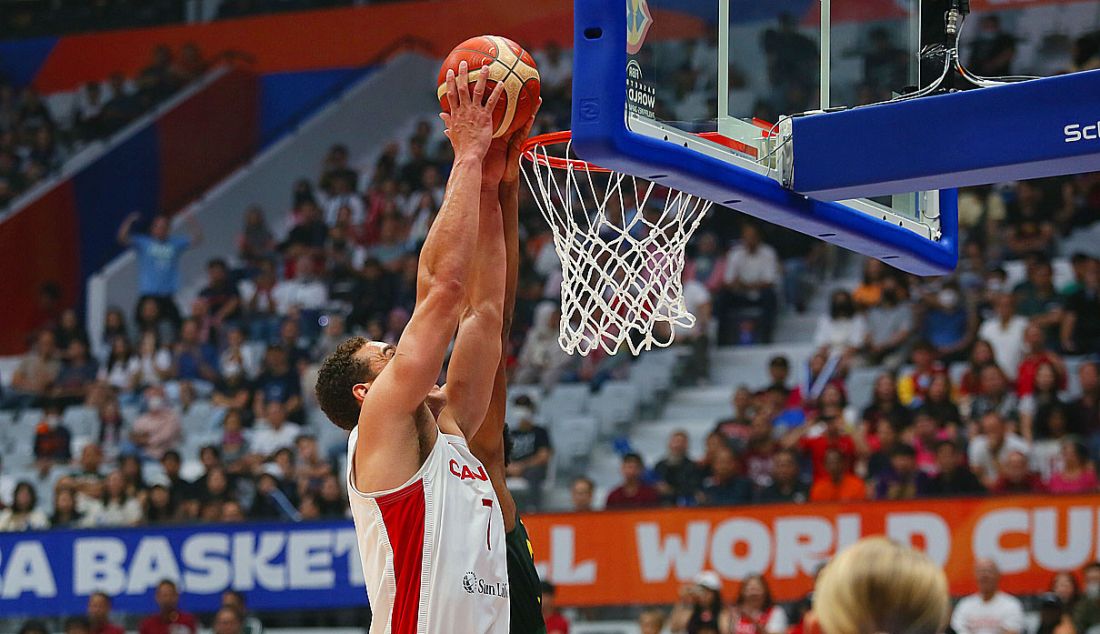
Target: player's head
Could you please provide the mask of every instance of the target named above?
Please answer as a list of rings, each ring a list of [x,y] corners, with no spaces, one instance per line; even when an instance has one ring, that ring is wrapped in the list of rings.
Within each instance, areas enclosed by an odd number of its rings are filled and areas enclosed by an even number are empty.
[[[379,376],[396,352],[396,347],[383,342],[371,341],[361,337],[354,337],[344,342],[324,360],[319,371],[315,392],[321,408],[333,423],[346,430],[354,429],[358,422],[361,405],[374,380]],[[437,386],[427,397],[426,401],[442,400],[442,394]]]
[[[863,539],[844,551],[825,567],[817,580],[813,596],[813,610],[820,622],[822,631],[832,634],[856,634],[868,632],[904,632],[908,634],[936,634],[943,631],[947,624],[951,606],[946,577],[943,570],[922,553],[880,537]]]

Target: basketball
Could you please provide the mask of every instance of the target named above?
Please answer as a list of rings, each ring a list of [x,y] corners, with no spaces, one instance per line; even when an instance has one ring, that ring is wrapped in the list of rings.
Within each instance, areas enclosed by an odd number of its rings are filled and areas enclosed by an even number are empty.
[[[540,89],[540,79],[536,64],[530,54],[512,40],[498,36],[486,35],[468,39],[454,48],[444,61],[439,73],[437,94],[444,112],[450,113],[450,105],[446,97],[446,78],[448,70],[454,70],[457,76],[461,61],[467,61],[470,84],[477,82],[479,70],[486,65],[491,65],[485,95],[486,99],[498,82],[504,82],[504,92],[494,112],[494,138],[511,135],[527,121],[539,101]]]

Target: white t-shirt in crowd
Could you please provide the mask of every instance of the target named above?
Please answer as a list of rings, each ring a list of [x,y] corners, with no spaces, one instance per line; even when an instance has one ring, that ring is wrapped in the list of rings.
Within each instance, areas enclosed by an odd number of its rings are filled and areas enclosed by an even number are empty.
[[[731,283],[736,280],[749,284],[777,284],[780,274],[780,268],[777,254],[773,248],[765,244],[760,244],[754,253],[750,253],[748,249],[743,246],[739,246],[734,249],[728,259],[724,279],[725,283]]]
[[[981,435],[971,440],[968,450],[968,456],[970,467],[976,470],[981,470],[987,476],[997,473],[1003,460],[1012,453],[1019,452],[1030,458],[1030,445],[1021,437],[1012,433],[1007,433],[1000,449],[995,456],[991,454],[988,437]]]
[[[278,313],[285,315],[295,306],[305,309],[322,309],[328,301],[326,286],[319,280],[288,280],[277,283],[272,292],[272,296],[276,304]]]
[[[285,422],[277,431],[264,421],[253,432],[249,443],[251,452],[265,456],[270,456],[280,449],[293,447],[296,439],[302,433],[299,425],[289,422]]]
[[[999,317],[990,318],[983,322],[979,330],[979,338],[987,341],[991,344],[995,360],[998,365],[1010,379],[1014,379],[1023,356],[1024,346],[1024,333],[1029,321],[1024,317],[1018,315],[1011,318],[1007,324],[1003,323]]]
[[[951,626],[957,634],[1006,634],[1013,633],[1022,634],[1024,627],[1024,612],[1021,602],[1013,596],[999,591],[990,601],[984,601],[979,594],[967,596],[958,603],[951,618]]]

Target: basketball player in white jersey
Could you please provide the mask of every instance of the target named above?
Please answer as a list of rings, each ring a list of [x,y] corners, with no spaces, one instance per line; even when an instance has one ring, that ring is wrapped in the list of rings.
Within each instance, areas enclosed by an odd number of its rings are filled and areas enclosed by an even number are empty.
[[[452,113],[443,116],[456,157],[444,201],[420,254],[416,307],[397,347],[355,338],[341,345],[321,366],[316,391],[322,409],[335,424],[350,431],[347,483],[373,619],[370,634],[507,634],[510,623],[504,527],[498,499],[485,469],[466,446],[485,418],[500,357],[506,267],[502,217],[497,207],[480,205],[483,163],[492,139],[492,113],[501,94],[501,83],[485,101],[487,69],[483,69],[470,95],[466,63],[447,75],[447,93]],[[436,385],[452,336],[456,337],[450,359],[445,390]]]

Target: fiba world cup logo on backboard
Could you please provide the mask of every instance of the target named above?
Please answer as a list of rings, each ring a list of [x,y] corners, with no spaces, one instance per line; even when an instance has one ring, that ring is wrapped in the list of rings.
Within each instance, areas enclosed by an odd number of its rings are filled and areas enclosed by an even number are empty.
[[[653,19],[647,4],[647,0],[629,0],[627,4],[627,50],[629,54],[635,54],[639,52],[646,38],[648,31],[653,23]]]

